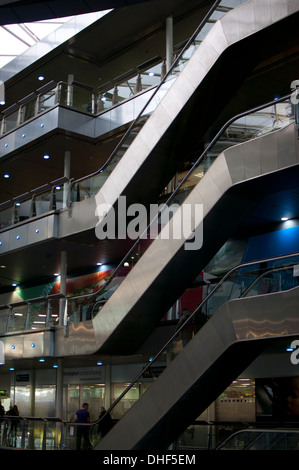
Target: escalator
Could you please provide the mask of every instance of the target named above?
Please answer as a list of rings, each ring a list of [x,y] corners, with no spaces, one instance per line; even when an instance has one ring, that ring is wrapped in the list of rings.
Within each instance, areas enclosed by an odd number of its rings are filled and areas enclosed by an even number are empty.
[[[120,196],[125,196],[128,206],[136,201],[147,206],[158,197],[162,188],[166,186],[184,161],[184,157],[191,155],[196,150],[203,149],[209,135],[218,131],[222,124],[234,115],[260,103],[252,89],[247,89],[242,99],[240,89],[248,81],[246,87],[253,86],[255,82],[251,75],[261,61],[273,54],[277,54],[275,42],[270,43],[264,39],[270,36],[272,27],[280,31],[279,37],[284,41],[285,35],[280,33],[286,29],[290,32],[297,12],[287,6],[284,12],[276,10],[276,6],[269,3],[269,15],[264,15],[259,1],[235,2],[227,0],[215,4],[186,46],[182,53],[126,135],[101,170],[103,185],[96,195],[96,206],[107,204],[117,210],[117,202]],[[254,19],[251,26],[242,23],[242,14],[245,22],[248,16]],[[264,96],[264,100],[272,99],[275,93],[269,90]],[[208,21],[215,15],[216,23]],[[279,50],[286,46],[281,41]],[[220,83],[222,92],[218,93]],[[99,216],[99,225],[103,222]],[[231,99],[234,104],[230,107]]]
[[[260,200],[273,193],[273,187],[277,192],[297,186],[299,150],[297,136],[297,124],[285,115],[280,128],[268,130],[257,129],[263,134],[246,142],[227,148],[214,159],[210,157],[228,142],[216,138],[216,148],[212,145],[211,154],[204,154],[207,158],[199,159],[199,163],[189,173],[181,185],[181,191],[174,194],[167,208],[176,203],[178,208],[174,216],[162,229],[155,240],[143,240],[133,246],[135,250],[140,249],[138,261],[121,282],[113,285],[110,298],[102,307],[100,313],[93,318],[93,328],[95,333],[96,349],[106,354],[129,354],[135,352],[165,313],[169,309],[234,232],[255,208]],[[193,209],[202,206],[203,214],[189,230],[176,239],[170,234],[179,233],[186,206]],[[258,162],[255,166],[251,165],[247,167],[247,160]],[[130,261],[133,251],[130,251],[126,261]],[[266,150],[271,147],[271,160]],[[284,106],[290,106],[287,99]],[[201,245],[197,246],[198,240]]]
[[[138,376],[108,411],[113,415],[132,387],[144,374],[162,361],[168,365],[158,378],[132,407],[96,446],[96,450],[158,450],[167,449],[178,437],[222,392],[235,379],[267,348],[283,341],[286,347],[299,333],[299,320],[297,311],[299,288],[296,266],[299,260],[298,253],[284,257],[262,260],[238,266],[229,272],[147,366]],[[194,332],[188,343],[183,347],[181,341],[184,332],[190,331],[191,324]],[[206,320],[199,326],[199,321],[203,316]]]

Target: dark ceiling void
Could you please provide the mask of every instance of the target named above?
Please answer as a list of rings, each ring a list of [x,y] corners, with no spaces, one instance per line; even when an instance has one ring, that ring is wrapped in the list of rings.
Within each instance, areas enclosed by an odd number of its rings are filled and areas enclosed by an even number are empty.
[[[18,0],[13,2],[4,0],[0,2],[0,25],[3,25],[19,23],[25,23],[35,21],[58,18],[106,10],[114,8],[119,8],[141,3],[148,2],[151,0],[62,0],[50,0],[46,1],[36,0]]]

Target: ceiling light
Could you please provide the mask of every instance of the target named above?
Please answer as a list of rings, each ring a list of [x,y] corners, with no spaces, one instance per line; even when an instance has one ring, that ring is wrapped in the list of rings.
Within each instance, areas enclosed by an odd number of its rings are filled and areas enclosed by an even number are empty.
[[[5,105],[5,101],[0,101],[0,105]]]
[[[50,157],[50,156],[46,154],[46,155],[43,156],[44,159],[49,159]]]
[[[41,81],[43,81],[45,77],[43,75],[39,75],[41,76],[38,76],[38,80]]]
[[[10,175],[6,173],[5,175],[4,173],[4,178],[8,179],[10,176]]]
[[[16,283],[12,283],[13,288],[14,287],[17,287],[17,284]]]
[[[288,219],[288,217],[283,217],[282,216],[281,221],[287,221]]]

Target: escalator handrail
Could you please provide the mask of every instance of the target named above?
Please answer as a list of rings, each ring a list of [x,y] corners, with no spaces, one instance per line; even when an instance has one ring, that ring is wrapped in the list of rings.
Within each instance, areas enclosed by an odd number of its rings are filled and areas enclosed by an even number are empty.
[[[167,341],[164,345],[147,364],[137,375],[133,380],[113,403],[107,410],[105,414],[101,419],[96,421],[91,424],[94,425],[100,422],[106,415],[112,411],[115,407],[127,393],[142,376],[152,365],[160,356],[180,333],[202,308],[204,305],[210,298],[223,284],[231,275],[235,271],[244,268],[256,265],[262,263],[266,263],[299,256],[299,252],[286,255],[282,255],[277,257],[273,257],[269,258],[240,264],[234,267],[230,270],[225,275],[214,288],[209,292],[205,298],[196,308],[187,319],[175,332]],[[285,268],[285,265],[280,268]],[[288,265],[292,267],[292,264]]]
[[[160,212],[154,217],[145,230],[136,240],[125,256],[114,270],[108,280],[96,291],[90,294],[84,294],[76,296],[72,296],[70,300],[76,300],[81,298],[96,297],[108,286],[119,270],[129,258],[148,231],[152,224],[156,222],[159,216],[159,213],[163,211],[173,200],[194,170],[202,161],[206,155],[219,138],[234,121],[265,108],[290,99],[291,93],[281,98],[273,100],[267,103],[238,114],[227,121],[217,133],[194,164],[179,184],[172,193],[164,204]]]
[[[222,0],[217,0],[206,14],[200,24],[192,35],[188,40],[175,60],[160,82],[147,102],[143,107],[137,116],[131,124],[120,141],[102,167],[90,174],[72,182],[72,186],[94,176],[95,176],[104,171],[104,169],[108,166],[135,126],[149,104],[156,94],[167,80],[172,73],[174,69],[177,65],[185,52],[190,46],[203,27],[204,27],[210,17],[218,7]]]

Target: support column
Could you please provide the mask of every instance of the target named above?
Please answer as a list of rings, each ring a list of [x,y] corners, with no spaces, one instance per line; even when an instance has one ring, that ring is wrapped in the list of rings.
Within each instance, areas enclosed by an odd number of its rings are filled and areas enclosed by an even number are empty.
[[[106,411],[111,405],[111,365],[109,364],[105,366],[105,406],[104,404]]]
[[[55,405],[56,413],[56,417],[61,419],[62,421],[63,417],[63,359],[59,358],[57,363],[58,365],[56,379],[56,407]]]
[[[69,179],[70,179],[70,175],[71,157],[71,152],[69,151],[65,151],[64,164],[64,176]],[[63,207],[67,207],[68,199],[68,194],[70,187],[69,182],[68,182],[64,184],[63,191]]]
[[[74,75],[70,74],[68,75],[67,88],[67,106],[72,106],[73,104],[73,84],[72,86],[74,79]]]
[[[60,293],[64,295],[65,297],[66,293],[67,269],[67,252],[63,251],[61,253],[61,259],[60,280]],[[65,299],[63,298],[64,299],[60,299],[59,320],[59,326],[63,326],[64,324],[64,317]]]
[[[33,368],[30,372],[30,415],[31,417],[35,417],[35,396],[36,380],[35,371]]]
[[[168,72],[173,62],[173,17],[171,16],[166,19],[166,72]]]

